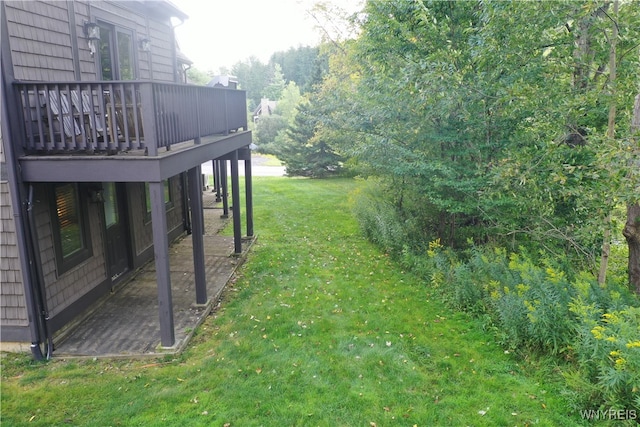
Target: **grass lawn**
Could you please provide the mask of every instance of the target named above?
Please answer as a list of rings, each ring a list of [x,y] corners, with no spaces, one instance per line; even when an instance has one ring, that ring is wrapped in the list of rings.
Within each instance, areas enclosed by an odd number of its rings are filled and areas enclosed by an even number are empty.
[[[569,413],[560,395],[559,373],[541,363],[520,363],[494,343],[493,337],[476,321],[447,309],[423,282],[398,268],[387,256],[362,238],[349,208],[349,195],[359,184],[350,179],[320,180],[277,178],[256,178],[254,182],[256,243],[236,282],[225,290],[221,307],[201,325],[188,349],[177,358],[138,361],[62,360],[39,363],[24,355],[4,354],[2,358],[1,423],[8,426],[94,425],[99,426],[455,426],[572,426],[581,423],[578,414]]]

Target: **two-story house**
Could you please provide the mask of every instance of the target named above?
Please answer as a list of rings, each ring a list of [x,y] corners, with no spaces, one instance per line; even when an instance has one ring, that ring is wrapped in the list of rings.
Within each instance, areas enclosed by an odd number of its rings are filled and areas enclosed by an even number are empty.
[[[235,252],[241,251],[240,205],[237,174],[239,161],[250,162],[251,134],[247,126],[246,92],[237,89],[183,84],[186,60],[177,52],[172,20],[184,20],[188,17],[169,1],[158,0],[116,1],[0,1],[1,44],[0,209],[0,339],[3,345],[27,343],[36,358],[51,351],[51,337],[146,262],[155,259],[161,346],[170,347],[175,343],[169,264],[169,242],[188,233],[193,240],[195,303],[207,302],[204,268],[202,187],[200,164],[211,160],[232,166]],[[252,235],[250,176],[246,177],[247,235]]]

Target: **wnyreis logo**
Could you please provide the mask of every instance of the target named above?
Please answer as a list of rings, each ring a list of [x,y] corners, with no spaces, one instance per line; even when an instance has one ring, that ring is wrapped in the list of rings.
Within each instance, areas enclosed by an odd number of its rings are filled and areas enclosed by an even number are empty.
[[[638,420],[638,412],[634,409],[629,410],[623,409],[612,409],[605,410],[599,409],[598,410],[592,409],[584,410],[580,411],[581,418],[584,419],[597,421],[599,420],[603,421],[605,420],[609,421],[614,420]]]

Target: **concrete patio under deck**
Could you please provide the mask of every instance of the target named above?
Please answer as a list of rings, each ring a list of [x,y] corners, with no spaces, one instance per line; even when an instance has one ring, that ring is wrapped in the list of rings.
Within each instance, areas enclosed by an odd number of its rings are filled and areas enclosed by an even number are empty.
[[[242,238],[242,255],[234,256],[234,236],[222,236],[218,233],[230,219],[222,219],[221,203],[214,202],[215,195],[210,191],[203,192],[205,228],[204,240],[208,303],[199,307],[196,303],[193,267],[192,237],[188,235],[170,245],[170,270],[175,332],[175,345],[168,349],[160,347],[160,328],[155,264],[152,260],[136,272],[133,277],[89,309],[81,320],[54,339],[55,350],[53,354],[54,358],[73,357],[156,357],[183,351],[194,331],[216,305],[223,289],[238,267],[244,260],[248,250],[253,242],[253,238]]]

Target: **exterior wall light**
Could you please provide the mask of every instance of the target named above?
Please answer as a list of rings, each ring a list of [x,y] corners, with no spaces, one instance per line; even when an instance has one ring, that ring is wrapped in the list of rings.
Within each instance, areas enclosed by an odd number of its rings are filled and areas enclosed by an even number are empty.
[[[85,22],[84,27],[85,33],[88,40],[88,45],[92,56],[94,55],[97,49],[97,46],[100,39],[100,28],[97,23],[91,22]]]
[[[143,38],[139,39],[139,44],[140,50],[144,51],[145,52],[150,52],[151,50],[151,41],[147,38]]]

